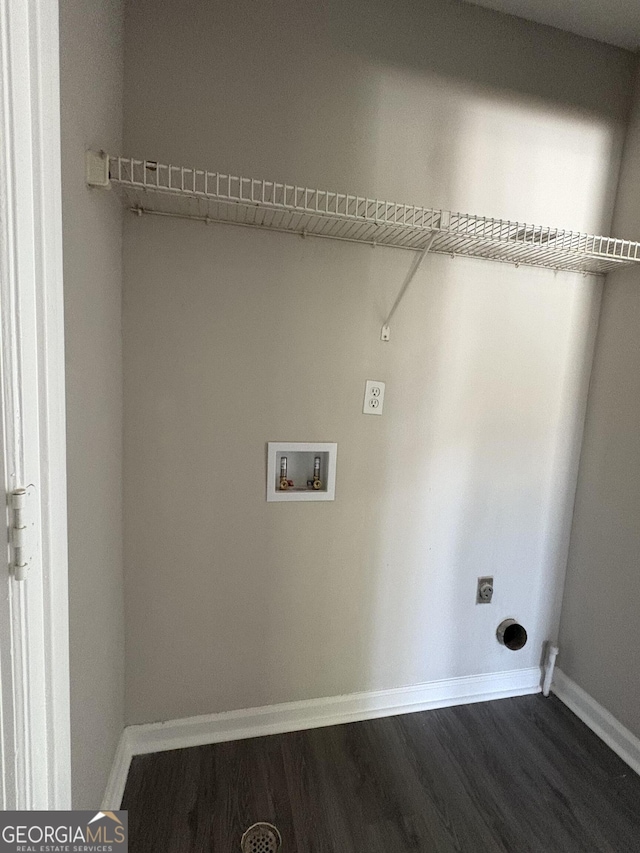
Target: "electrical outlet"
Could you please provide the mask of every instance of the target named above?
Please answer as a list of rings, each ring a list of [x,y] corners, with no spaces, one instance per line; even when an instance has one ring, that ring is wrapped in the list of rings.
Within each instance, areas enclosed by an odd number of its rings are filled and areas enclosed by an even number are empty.
[[[385,383],[373,380],[366,381],[364,401],[363,414],[382,415],[385,390]]]
[[[493,582],[493,577],[479,577],[477,584],[477,589],[476,604],[491,604],[494,589]]]

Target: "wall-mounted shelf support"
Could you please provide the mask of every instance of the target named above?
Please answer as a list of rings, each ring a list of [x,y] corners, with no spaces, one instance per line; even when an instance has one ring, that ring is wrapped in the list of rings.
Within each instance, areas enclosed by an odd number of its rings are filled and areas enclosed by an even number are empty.
[[[91,187],[110,188],[109,159],[109,155],[102,151],[98,152],[90,150],[86,150],[85,155],[85,171],[86,183]]]
[[[419,269],[424,259],[429,253],[437,235],[435,231],[431,236],[425,248],[417,254],[412,263],[394,303],[382,327],[381,334],[381,340],[387,342],[390,340],[390,322],[401,302],[412,281]]]

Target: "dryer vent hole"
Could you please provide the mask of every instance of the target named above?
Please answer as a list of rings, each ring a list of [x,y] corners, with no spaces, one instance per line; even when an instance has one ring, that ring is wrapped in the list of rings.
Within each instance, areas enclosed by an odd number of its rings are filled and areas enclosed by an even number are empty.
[[[249,827],[242,836],[241,845],[241,849],[242,853],[277,853],[280,849],[282,842],[280,834],[277,828],[270,823],[262,822],[258,822]]]
[[[520,625],[511,625],[505,630],[504,637],[504,645],[511,650],[517,651],[523,648],[527,641],[527,635],[525,629]]]
[[[527,633],[525,629],[521,624],[517,623],[515,619],[509,618],[500,623],[497,630],[497,638],[499,642],[507,648],[513,651],[518,651],[522,649],[527,642]]]

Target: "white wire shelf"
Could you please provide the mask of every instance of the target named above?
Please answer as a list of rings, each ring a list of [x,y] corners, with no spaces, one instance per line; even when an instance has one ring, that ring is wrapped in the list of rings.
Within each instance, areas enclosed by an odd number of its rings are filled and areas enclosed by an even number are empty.
[[[548,227],[395,203],[353,195],[158,163],[151,161],[102,155],[109,172],[104,182],[88,180],[97,185],[111,184],[120,192],[127,207],[137,213],[192,219],[210,223],[223,223],[367,244],[422,251],[429,245],[432,252],[486,259],[502,262],[594,274],[603,274],[626,265],[640,263],[640,243]]]

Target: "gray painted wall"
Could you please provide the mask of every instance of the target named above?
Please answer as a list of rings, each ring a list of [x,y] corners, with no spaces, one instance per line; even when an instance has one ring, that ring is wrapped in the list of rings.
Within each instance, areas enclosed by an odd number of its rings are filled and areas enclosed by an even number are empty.
[[[64,0],[61,4],[61,69],[65,324],[67,373],[68,483],[72,775],[74,808],[92,809],[100,805],[123,722],[124,643],[122,569],[122,349],[121,339],[122,211],[115,198],[88,190],[84,180],[84,153],[86,146],[118,151],[121,146],[123,69],[122,55],[123,7],[121,0]]]
[[[437,257],[426,263],[394,320],[390,345],[379,342],[380,324],[412,259],[399,252],[177,221],[126,217],[124,253],[125,511],[128,724],[537,665],[544,641],[556,634],[600,286],[579,276]],[[448,2],[234,2],[141,0],[128,5],[126,32],[125,149],[129,155],[498,216],[606,232],[610,222],[629,100],[632,57],[618,50],[468,5]],[[270,440],[339,442],[336,503],[266,504],[264,497],[265,443]],[[517,656],[498,646],[493,632],[501,618],[514,615],[529,628],[530,644]],[[370,419],[361,413],[365,379],[387,381],[384,417]],[[492,607],[475,607],[475,578],[494,573],[497,591]]]
[[[640,272],[629,269],[609,276],[605,287],[587,413],[561,623],[559,666],[576,682],[640,738],[640,657],[637,652],[640,634]],[[636,86],[635,106],[626,144],[614,222],[614,234],[629,239],[640,240],[640,86]]]

